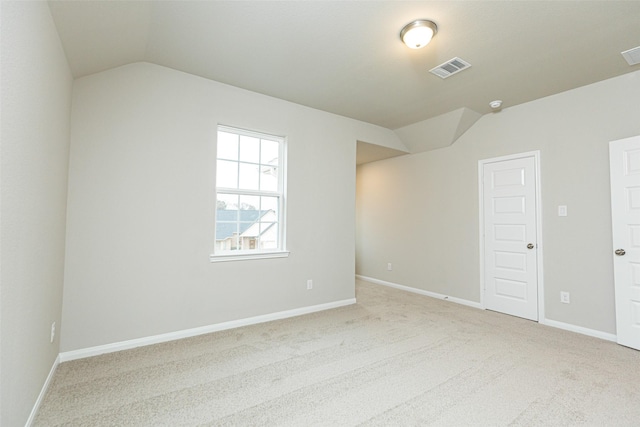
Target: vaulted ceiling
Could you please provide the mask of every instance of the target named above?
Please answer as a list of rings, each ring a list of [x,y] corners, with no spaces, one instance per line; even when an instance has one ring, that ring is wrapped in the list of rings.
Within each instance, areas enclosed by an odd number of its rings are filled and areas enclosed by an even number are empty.
[[[482,114],[490,112],[489,102],[499,98],[508,107],[640,69],[639,65],[629,66],[620,53],[640,45],[640,1],[195,1],[54,1],[50,7],[74,76],[79,77],[137,61],[146,61],[232,85],[389,128],[396,129],[463,108]],[[400,43],[399,32],[405,24],[420,17],[436,21],[439,30],[430,45],[420,50],[412,50]],[[443,80],[427,71],[454,57],[459,57],[472,64],[471,68]]]

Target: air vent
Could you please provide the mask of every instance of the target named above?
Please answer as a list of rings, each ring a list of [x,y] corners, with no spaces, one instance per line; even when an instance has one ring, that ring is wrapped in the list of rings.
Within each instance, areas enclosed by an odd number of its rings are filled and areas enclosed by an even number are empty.
[[[456,57],[430,70],[431,73],[435,75],[444,79],[470,67],[472,65],[465,61],[460,58]]]
[[[621,53],[629,65],[635,65],[640,64],[640,46],[635,48],[622,52]]]

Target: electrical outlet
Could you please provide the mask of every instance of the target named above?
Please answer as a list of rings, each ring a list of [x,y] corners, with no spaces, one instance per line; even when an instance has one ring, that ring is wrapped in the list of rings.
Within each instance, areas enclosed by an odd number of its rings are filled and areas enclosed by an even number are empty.
[[[56,322],[54,321],[51,325],[51,329],[50,342],[53,343],[55,338],[56,328]]]
[[[387,265],[387,269],[388,271],[392,271],[392,263],[388,263]]]
[[[313,287],[313,283],[312,279],[308,279],[310,280],[307,280],[307,290],[311,290]]]
[[[563,291],[561,292],[560,293],[560,299],[561,303],[570,304],[570,293],[568,292]]]

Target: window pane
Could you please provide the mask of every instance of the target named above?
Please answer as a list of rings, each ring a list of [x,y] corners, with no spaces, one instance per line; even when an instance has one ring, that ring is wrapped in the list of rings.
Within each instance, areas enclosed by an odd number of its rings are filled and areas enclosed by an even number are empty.
[[[260,147],[260,140],[257,138],[245,136],[240,136],[240,161],[246,162],[259,163]]]
[[[239,195],[235,195],[222,193],[218,193],[217,198],[217,204],[216,208],[219,212],[219,210],[224,210],[236,212],[237,211]],[[232,220],[237,222],[237,216]]]
[[[267,191],[278,191],[278,168],[270,166],[261,166],[260,185],[260,190]]]
[[[260,208],[260,196],[255,196],[241,195],[240,198],[239,210],[247,210],[258,211]],[[252,222],[256,219],[251,219]]]
[[[238,200],[238,196],[222,193],[218,193],[216,211],[216,229],[215,233],[216,245],[216,250],[221,251],[238,250],[238,236],[239,232],[238,227],[238,212],[237,208]]]
[[[239,236],[237,233],[233,233],[235,234],[229,239],[230,245],[229,249],[232,250],[240,250],[241,248],[241,241]]]
[[[278,225],[275,223],[260,223],[260,243],[261,249],[276,249],[279,247],[278,236]]]
[[[216,179],[216,183],[217,187],[232,188],[238,188],[238,163],[232,161],[218,160],[217,163]]]
[[[223,159],[234,160],[238,160],[238,142],[239,136],[235,134],[219,131],[218,133],[217,146],[217,157]]]
[[[260,163],[264,164],[273,165],[278,165],[279,161],[279,143],[274,141],[266,140],[262,139],[261,142],[261,159]]]
[[[277,197],[268,197],[264,196],[260,198],[261,200],[261,204],[260,209],[263,210],[269,210],[273,211],[276,215],[277,216],[279,204],[279,198]]]
[[[251,164],[240,163],[239,166],[240,171],[239,174],[239,189],[258,190],[259,188],[259,166]]]
[[[239,228],[240,234],[242,238],[246,238],[255,237],[258,233],[258,227],[254,226],[254,227],[251,226],[255,223],[249,222],[240,222],[239,224]]]

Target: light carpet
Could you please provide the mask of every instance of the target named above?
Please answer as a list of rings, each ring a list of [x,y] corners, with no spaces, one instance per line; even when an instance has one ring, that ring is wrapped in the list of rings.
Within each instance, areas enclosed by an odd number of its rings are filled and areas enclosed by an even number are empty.
[[[35,420],[34,426],[301,426],[480,425],[485,426],[588,425],[640,426],[640,353],[617,344],[537,324],[533,322],[364,282],[357,281],[357,304],[308,315],[189,338],[60,364]]]

